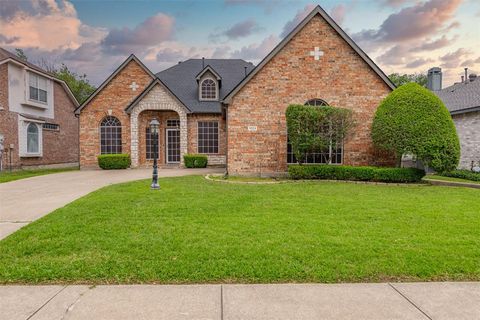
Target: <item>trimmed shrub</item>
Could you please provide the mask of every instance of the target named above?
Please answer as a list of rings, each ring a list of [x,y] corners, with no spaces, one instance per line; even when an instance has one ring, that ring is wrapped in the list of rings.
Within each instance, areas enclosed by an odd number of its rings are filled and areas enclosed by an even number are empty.
[[[399,162],[402,155],[406,153],[414,154],[426,165],[439,172],[450,171],[457,167],[460,155],[460,148],[459,141],[454,124],[450,115],[443,103],[435,94],[415,83],[408,83],[391,92],[382,102],[376,112],[372,127],[372,138],[376,148],[395,153]]]
[[[97,157],[98,161],[99,167],[106,170],[115,169],[124,169],[128,168],[131,164],[130,154],[103,154],[105,155],[100,155]]]
[[[184,161],[185,167],[190,168],[203,168],[207,167],[208,159],[206,155],[196,154],[185,154],[184,157]]]
[[[480,181],[480,173],[476,173],[468,170],[453,170],[453,171],[441,173],[442,176],[457,178],[469,180],[474,181]]]
[[[402,183],[408,183],[419,182],[426,173],[422,170],[411,168],[393,168],[371,167],[337,166],[335,165],[289,165],[288,170],[289,178],[297,180],[300,179],[314,179],[337,180],[368,181],[379,182]]]

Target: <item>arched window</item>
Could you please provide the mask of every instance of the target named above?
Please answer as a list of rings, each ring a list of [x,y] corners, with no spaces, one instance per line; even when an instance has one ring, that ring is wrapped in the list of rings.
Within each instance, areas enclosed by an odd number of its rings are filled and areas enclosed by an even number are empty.
[[[217,86],[215,81],[209,78],[205,78],[201,83],[201,92],[200,96],[202,100],[216,100],[217,98]]]
[[[100,127],[101,149],[101,154],[118,154],[122,152],[122,129],[120,121],[116,117],[110,116],[106,116],[102,121]]]
[[[323,150],[318,150],[314,152],[310,152],[305,154],[304,161],[307,164],[341,164],[343,160],[343,141],[335,141],[331,140],[329,146]],[[288,135],[287,137],[287,163],[292,164],[297,162],[296,158],[291,145],[288,140]],[[305,105],[320,107],[325,106],[330,106],[327,102],[321,99],[311,99],[306,102]]]
[[[311,99],[306,102],[305,105],[314,106],[328,106],[329,104],[325,101],[321,99]]]
[[[39,153],[39,132],[38,127],[35,123],[30,123],[27,128],[27,153]]]

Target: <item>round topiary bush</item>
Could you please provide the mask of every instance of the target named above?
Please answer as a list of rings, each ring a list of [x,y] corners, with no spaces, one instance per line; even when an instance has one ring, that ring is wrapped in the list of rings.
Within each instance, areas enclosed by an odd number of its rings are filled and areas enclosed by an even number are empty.
[[[375,146],[386,151],[395,152],[399,161],[404,153],[413,153],[426,165],[439,172],[450,171],[457,167],[460,155],[460,148],[459,141],[455,127],[449,112],[441,101],[435,94],[415,83],[408,83],[394,90],[383,100],[376,112],[372,128],[372,138]]]

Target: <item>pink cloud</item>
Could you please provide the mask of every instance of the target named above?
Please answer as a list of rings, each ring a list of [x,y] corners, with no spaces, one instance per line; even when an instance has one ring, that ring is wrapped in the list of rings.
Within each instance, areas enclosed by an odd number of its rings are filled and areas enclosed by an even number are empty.
[[[280,36],[283,38],[287,36],[313,9],[317,6],[314,4],[308,4],[310,5],[306,5],[303,9],[298,11],[294,18],[286,23]]]
[[[260,60],[264,58],[280,41],[278,37],[274,35],[270,35],[270,36],[264,39],[261,43],[257,44],[253,44],[245,46],[240,49],[233,52],[231,56],[233,58],[238,58],[248,60]]]
[[[343,4],[339,4],[332,8],[331,12],[331,16],[336,23],[340,25],[343,23],[346,13],[347,9],[345,5]]]

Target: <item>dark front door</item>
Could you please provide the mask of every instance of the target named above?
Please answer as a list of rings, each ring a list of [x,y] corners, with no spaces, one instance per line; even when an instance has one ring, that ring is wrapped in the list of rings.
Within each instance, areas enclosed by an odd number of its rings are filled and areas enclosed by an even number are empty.
[[[178,129],[166,129],[166,162],[169,163],[179,163],[180,161],[180,130]]]

